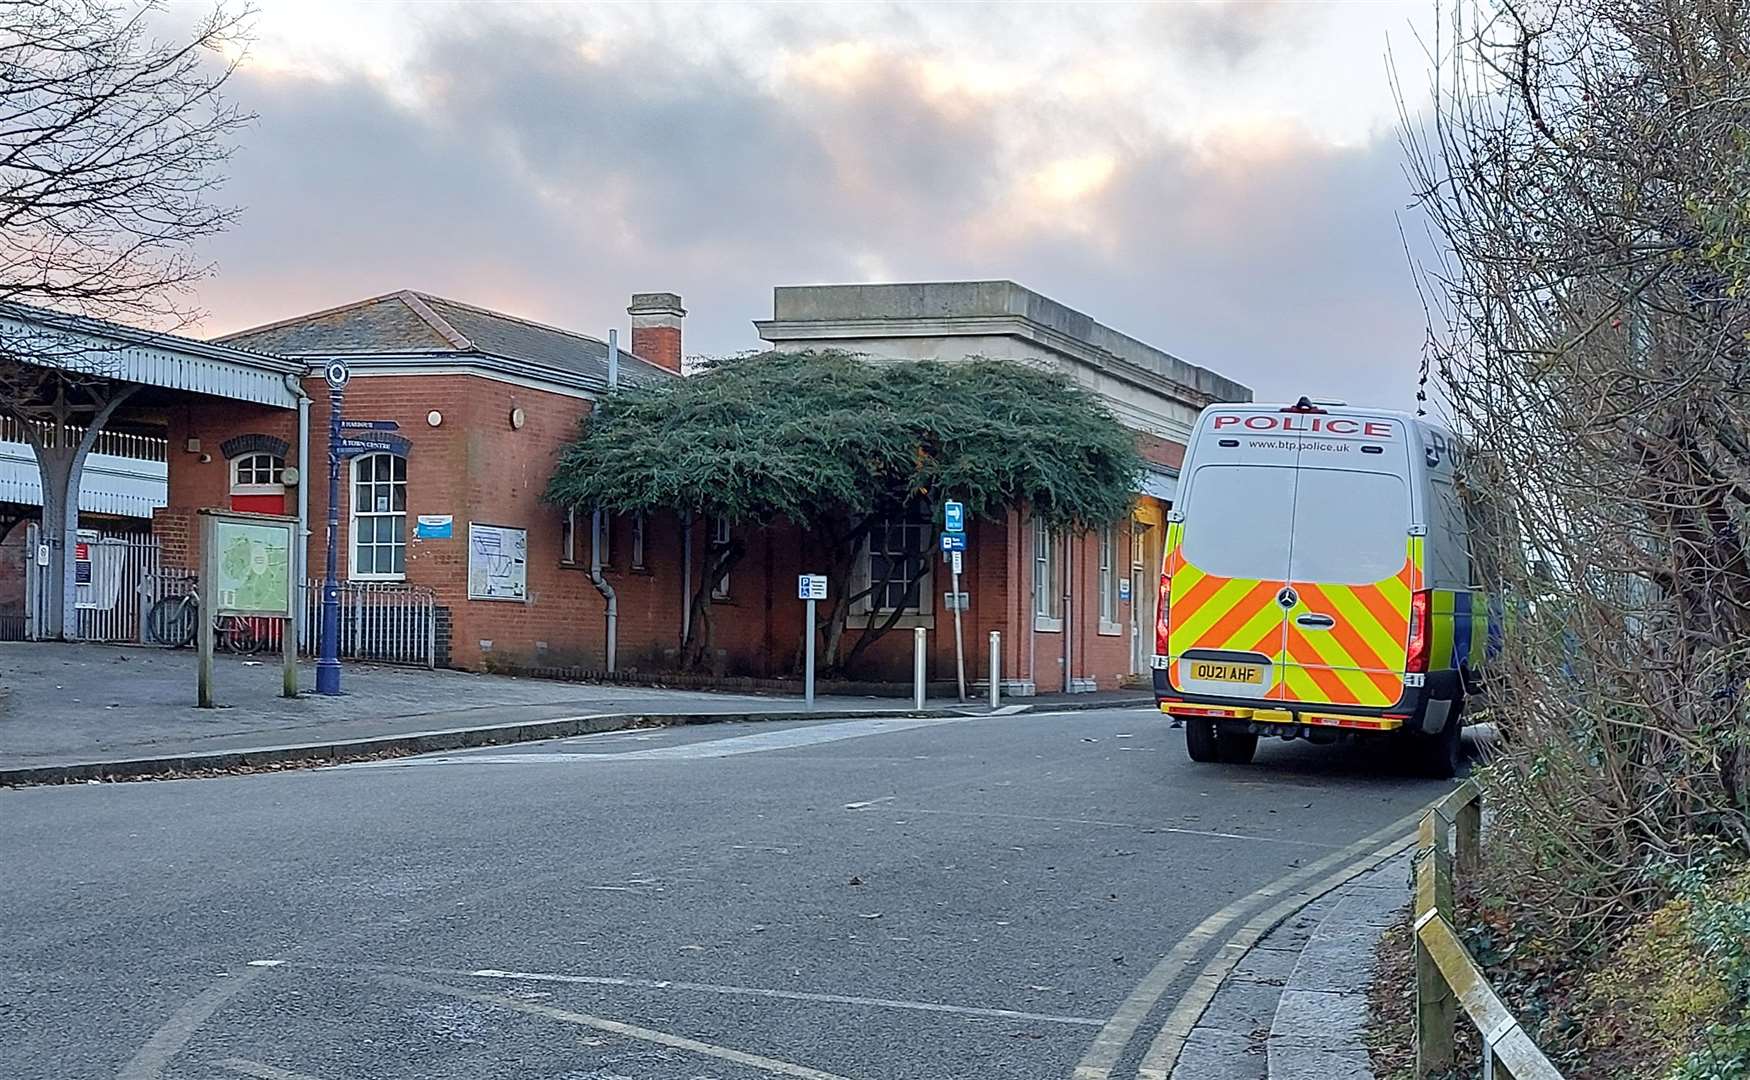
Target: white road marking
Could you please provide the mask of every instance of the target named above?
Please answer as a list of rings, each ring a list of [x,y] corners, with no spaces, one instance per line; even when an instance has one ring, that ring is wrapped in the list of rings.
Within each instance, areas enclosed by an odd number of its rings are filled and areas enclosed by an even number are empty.
[[[921,1001],[794,991],[754,987],[620,977],[537,973],[482,969],[465,973],[477,978],[663,990],[688,990],[736,996],[746,996],[942,1013],[1008,1020],[1020,1020],[1098,1027],[1105,1021],[1095,1018],[1002,1009],[951,1005]]]
[[[1201,951],[1220,932],[1258,904],[1287,892],[1290,888],[1364,854],[1383,841],[1394,840],[1410,830],[1426,811],[1422,808],[1344,848],[1280,878],[1208,916],[1155,965],[1108,1020],[1074,1070],[1072,1080],[1107,1080],[1143,1021]]]
[[[777,1075],[796,1077],[802,1080],[848,1080],[844,1077],[808,1067],[643,1027],[491,993],[484,993],[395,975],[378,975],[378,981],[419,991],[441,994],[549,1018],[624,1037],[657,1044],[731,1062]]]
[[[1416,834],[1412,833],[1281,901],[1254,918],[1224,944],[1171,1011],[1165,1024],[1150,1045],[1138,1069],[1137,1080],[1169,1080],[1189,1035],[1226,977],[1261,937],[1293,912],[1408,849],[1416,840]]]
[[[128,1061],[117,1075],[119,1080],[157,1080],[172,1057],[182,1049],[197,1028],[225,1003],[267,969],[256,967],[237,974],[229,974],[198,995],[173,1014]]]
[[[909,807],[894,807],[896,811],[929,815],[970,817],[1058,824],[1069,824],[1119,828],[1212,838],[1330,849],[1335,845],[1287,838],[1259,836],[1158,825],[1146,823],[1080,818],[1065,818],[997,812],[962,811],[941,809],[920,809]]]
[[[979,717],[897,717],[840,721],[622,752],[586,753],[535,752],[531,753],[485,753],[416,757],[357,763],[344,768],[400,768],[438,765],[495,764],[523,765],[542,764],[593,764],[635,761],[677,761],[711,759],[809,746],[924,727],[962,723]]]
[[[261,1063],[239,1058],[228,1058],[209,1062],[215,1067],[261,1080],[318,1080],[310,1075],[279,1068]]]
[[[283,965],[286,961],[279,959],[257,959],[248,962],[248,966],[252,967],[267,968],[275,967]]]
[[[859,810],[881,804],[895,801],[898,796],[889,796],[865,801],[848,803],[844,805],[844,809],[849,810]]]

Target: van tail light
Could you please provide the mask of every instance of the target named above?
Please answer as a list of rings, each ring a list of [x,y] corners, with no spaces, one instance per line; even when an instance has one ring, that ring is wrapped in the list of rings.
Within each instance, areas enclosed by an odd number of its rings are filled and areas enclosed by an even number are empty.
[[[1427,672],[1430,648],[1429,593],[1425,591],[1413,592],[1411,599],[1410,624],[1406,670],[1410,672]]]
[[[1170,620],[1170,591],[1171,577],[1163,572],[1160,579],[1155,651],[1157,655],[1169,655]]]

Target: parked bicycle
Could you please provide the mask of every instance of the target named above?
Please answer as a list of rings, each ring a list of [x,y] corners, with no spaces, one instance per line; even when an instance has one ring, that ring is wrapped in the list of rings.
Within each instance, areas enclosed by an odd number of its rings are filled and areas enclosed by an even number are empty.
[[[147,629],[152,639],[159,644],[175,648],[187,648],[195,643],[199,622],[199,595],[192,587],[187,594],[162,598],[153,605],[148,614]],[[233,615],[216,617],[214,624],[216,649],[242,654],[257,654],[269,644],[268,620]]]

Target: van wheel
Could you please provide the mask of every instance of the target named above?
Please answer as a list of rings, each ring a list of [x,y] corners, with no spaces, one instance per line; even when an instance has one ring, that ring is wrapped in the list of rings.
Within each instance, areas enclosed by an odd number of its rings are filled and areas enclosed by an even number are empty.
[[[1257,743],[1257,736],[1249,733],[1234,733],[1222,731],[1214,720],[1189,719],[1185,720],[1187,753],[1192,760],[1201,763],[1248,764],[1252,761]]]
[[[1221,763],[1240,765],[1252,763],[1259,737],[1255,734],[1243,733],[1217,732],[1218,754]]]
[[[1191,760],[1201,763],[1213,763],[1219,760],[1218,730],[1214,721],[1205,719],[1189,718],[1185,720],[1186,743],[1187,753]]]
[[[1461,696],[1449,709],[1445,726],[1440,733],[1432,736],[1423,735],[1416,739],[1416,764],[1418,773],[1436,779],[1450,779],[1460,770],[1462,749],[1462,720],[1463,700]]]

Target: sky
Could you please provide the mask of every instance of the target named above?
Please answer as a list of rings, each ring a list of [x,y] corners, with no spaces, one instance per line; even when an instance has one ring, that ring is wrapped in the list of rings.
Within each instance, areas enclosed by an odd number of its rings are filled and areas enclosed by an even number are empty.
[[[253,39],[228,92],[258,118],[241,136],[222,197],[244,208],[238,223],[204,249],[216,271],[199,289],[204,334],[217,334],[408,287],[595,334],[626,325],[630,293],[668,290],[684,296],[686,353],[718,356],[760,346],[751,320],[770,317],[773,285],[1010,278],[1158,347],[1252,386],[1262,400],[1317,396],[1395,408],[1412,405],[1425,326],[1404,237],[1421,231],[1404,174],[1386,50],[1412,61],[1430,3],[914,4],[444,4],[259,0]],[[1426,82],[1413,61],[1404,78],[1415,110]]]

